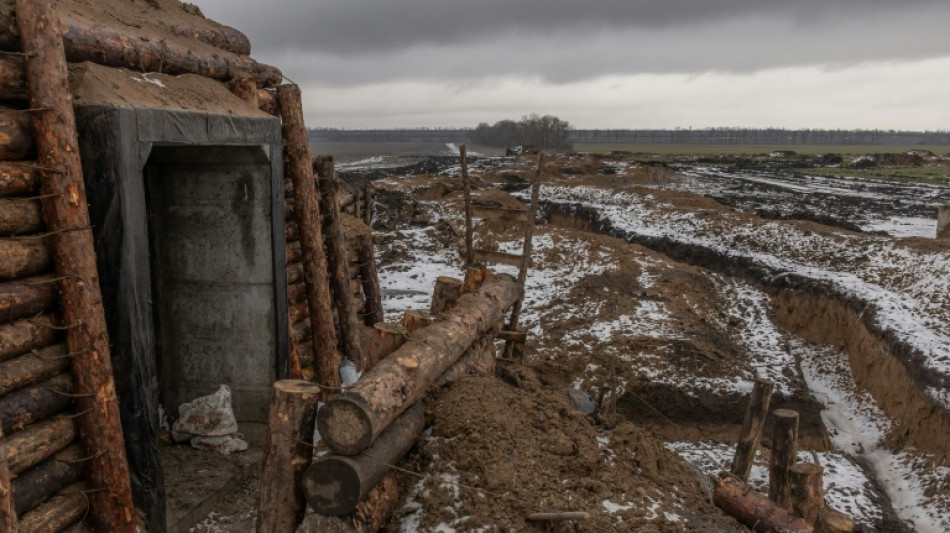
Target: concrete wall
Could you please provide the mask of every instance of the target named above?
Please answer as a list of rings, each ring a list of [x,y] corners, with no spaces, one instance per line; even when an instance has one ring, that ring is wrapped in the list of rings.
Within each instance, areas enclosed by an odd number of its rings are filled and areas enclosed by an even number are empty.
[[[938,207],[937,227],[936,238],[940,240],[950,240],[950,204],[949,204]]]
[[[271,383],[276,379],[274,316],[274,265],[272,249],[270,162],[261,147],[155,147],[145,168],[155,317],[157,326],[159,387],[164,404],[172,410],[184,402],[215,392],[222,383],[230,386],[238,421],[266,421]]]

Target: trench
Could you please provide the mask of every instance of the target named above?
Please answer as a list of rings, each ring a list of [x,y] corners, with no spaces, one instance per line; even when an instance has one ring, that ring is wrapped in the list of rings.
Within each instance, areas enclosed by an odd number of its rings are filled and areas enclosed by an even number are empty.
[[[921,364],[922,355],[876,325],[873,304],[840,293],[828,284],[796,275],[776,272],[747,258],[728,257],[714,250],[670,239],[640,235],[615,228],[593,208],[583,205],[541,201],[543,216],[551,225],[605,235],[643,246],[678,261],[752,283],[770,295],[776,326],[808,346],[829,347],[844,354],[858,389],[867,391],[892,424],[881,445],[896,453],[909,445],[931,456],[932,464],[945,464],[950,454],[950,413],[924,392],[928,386],[946,386],[940,380],[926,374]],[[656,422],[657,414],[643,407],[637,396],[647,395],[672,413],[668,421],[686,423],[692,419],[700,424],[692,440],[719,437],[723,429],[736,428],[727,435],[735,438],[747,401],[728,398],[695,398],[670,386],[650,386],[618,400],[618,412],[639,423]],[[861,467],[882,499],[883,521],[878,525],[888,531],[913,531],[895,512],[895,503],[901,500],[899,481],[892,472],[866,455],[848,453]],[[820,414],[825,407],[806,390],[806,397],[773,397],[772,408],[791,408],[801,412],[801,448],[820,451],[831,444],[820,436],[827,430]],[[720,431],[710,431],[710,421],[720,424]],[[679,429],[677,437],[691,436]],[[763,436],[770,435],[769,421]]]

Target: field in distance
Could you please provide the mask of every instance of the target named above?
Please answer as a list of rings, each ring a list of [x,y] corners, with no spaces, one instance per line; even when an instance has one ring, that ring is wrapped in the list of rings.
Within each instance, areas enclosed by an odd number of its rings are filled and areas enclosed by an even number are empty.
[[[660,156],[681,155],[687,156],[757,154],[766,154],[776,151],[792,151],[799,154],[812,155],[831,153],[856,155],[880,153],[898,153],[912,151],[930,151],[937,155],[950,155],[950,146],[898,145],[796,145],[708,145],[662,144],[655,145],[614,143],[598,144],[575,143],[574,151],[603,154],[613,151],[626,151],[634,153],[656,154]]]

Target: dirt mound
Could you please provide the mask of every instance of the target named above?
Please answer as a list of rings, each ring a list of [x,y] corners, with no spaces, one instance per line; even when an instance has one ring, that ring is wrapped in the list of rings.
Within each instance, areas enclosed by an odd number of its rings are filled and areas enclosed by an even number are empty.
[[[579,411],[569,402],[566,389],[551,385],[528,369],[505,369],[517,387],[494,377],[476,377],[459,382],[431,399],[432,434],[422,442],[409,467],[429,474],[417,484],[414,477],[404,480],[415,485],[414,503],[407,506],[422,511],[417,528],[431,531],[444,524],[462,532],[487,527],[493,531],[544,529],[525,520],[529,513],[553,511],[588,511],[591,519],[571,525],[563,524],[553,531],[732,531],[734,522],[710,505],[690,468],[651,435],[625,421],[610,431]]]

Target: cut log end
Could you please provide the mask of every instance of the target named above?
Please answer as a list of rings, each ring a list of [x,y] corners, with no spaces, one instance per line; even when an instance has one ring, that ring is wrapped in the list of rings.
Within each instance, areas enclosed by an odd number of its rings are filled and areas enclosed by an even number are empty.
[[[348,513],[356,507],[360,500],[361,483],[358,471],[352,460],[346,457],[334,456],[321,461],[318,468],[312,468],[308,469],[304,478],[304,492],[311,507],[319,513],[332,516],[342,516]]]
[[[355,455],[366,449],[372,444],[373,436],[372,422],[366,413],[367,409],[346,395],[338,395],[325,404],[317,414],[317,426],[322,438],[335,453],[342,455]]]

